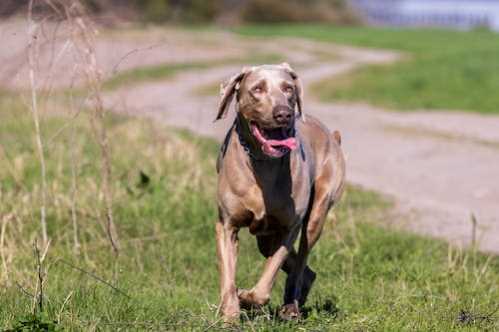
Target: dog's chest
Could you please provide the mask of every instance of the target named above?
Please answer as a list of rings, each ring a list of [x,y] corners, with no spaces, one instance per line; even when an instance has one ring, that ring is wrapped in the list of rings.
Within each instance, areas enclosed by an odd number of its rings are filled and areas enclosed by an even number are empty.
[[[243,196],[243,204],[247,209],[251,211],[254,217],[252,224],[261,224],[265,226],[264,228],[281,227],[289,227],[299,220],[302,220],[307,210],[310,196],[310,182],[306,174],[301,174],[297,177],[292,179],[284,173],[277,176],[270,175],[264,178],[259,178],[248,189],[247,194]]]
[[[285,184],[281,186],[276,186],[272,188],[266,188],[263,190],[257,185],[251,188],[251,193],[243,203],[248,210],[252,212],[253,218],[249,222],[249,229],[252,234],[257,235],[270,234],[283,229],[289,229],[297,222],[302,220],[306,212],[308,205],[302,197],[308,196],[309,193],[293,194],[293,191],[289,191]],[[301,190],[305,188],[299,188]]]
[[[250,226],[250,230],[255,226],[262,227],[266,229],[275,228],[289,228],[304,218],[310,201],[313,175],[309,163],[304,162],[302,155],[294,153],[278,162],[253,162],[249,165],[239,162],[236,154],[229,153],[223,161],[223,166],[220,171],[219,184],[219,202],[225,216],[230,217],[234,224],[241,226]]]

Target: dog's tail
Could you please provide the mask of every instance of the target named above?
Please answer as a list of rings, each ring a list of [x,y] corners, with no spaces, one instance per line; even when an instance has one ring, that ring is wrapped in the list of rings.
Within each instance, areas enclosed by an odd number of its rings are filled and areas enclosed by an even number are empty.
[[[332,137],[335,142],[339,145],[341,146],[341,144],[342,140],[340,132],[337,130],[336,130],[332,133]]]

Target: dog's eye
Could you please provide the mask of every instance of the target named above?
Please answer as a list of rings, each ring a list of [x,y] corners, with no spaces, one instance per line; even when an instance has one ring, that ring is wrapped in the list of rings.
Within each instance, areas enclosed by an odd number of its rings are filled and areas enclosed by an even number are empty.
[[[261,86],[257,86],[255,87],[254,87],[252,91],[255,93],[259,94],[263,92],[264,91],[262,87]]]
[[[292,86],[285,86],[284,89],[283,89],[286,94],[293,94],[294,92],[294,90]]]

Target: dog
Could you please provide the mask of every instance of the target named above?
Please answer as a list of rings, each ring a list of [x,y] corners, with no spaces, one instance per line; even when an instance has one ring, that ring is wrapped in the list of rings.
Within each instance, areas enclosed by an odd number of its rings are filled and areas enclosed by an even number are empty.
[[[219,217],[216,227],[217,256],[220,275],[220,308],[224,321],[233,322],[238,319],[241,307],[260,307],[268,303],[273,285],[280,268],[287,273],[283,304],[279,311],[279,316],[286,320],[300,319],[300,309],[304,304],[317,274],[306,264],[309,253],[320,237],[329,209],[341,199],[345,184],[345,164],[339,132],[331,133],[319,120],[303,112],[303,88],[297,73],[286,63],[278,65],[266,65],[244,68],[221,87],[221,97],[215,122],[225,117],[235,96],[236,117],[233,125],[227,133],[217,161],[218,183],[217,198]],[[248,227],[251,234],[255,235],[259,250],[266,259],[264,271],[255,286],[250,289],[238,289],[235,284],[238,247],[238,231],[243,227]],[[299,247],[296,251],[293,246],[301,230]]]

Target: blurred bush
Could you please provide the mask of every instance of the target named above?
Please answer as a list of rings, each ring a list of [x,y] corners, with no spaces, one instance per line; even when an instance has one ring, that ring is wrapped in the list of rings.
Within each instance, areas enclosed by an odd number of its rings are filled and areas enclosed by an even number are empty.
[[[135,4],[139,12],[139,14],[144,21],[161,22],[169,20],[182,21],[194,23],[199,22],[206,22],[214,20],[221,12],[222,6],[222,0],[212,0],[208,1],[204,0],[135,0]]]
[[[279,22],[331,22],[343,24],[350,24],[357,23],[358,19],[347,5],[346,0],[289,0],[285,2],[281,1],[267,0],[248,0],[242,12],[242,16],[243,20],[250,22],[272,23]]]
[[[347,0],[288,0],[284,1],[268,0],[80,0],[88,6],[88,10],[94,14],[117,17],[121,17],[125,20],[138,20],[159,23],[172,21],[192,23],[221,22],[239,23],[244,22],[259,22],[263,23],[280,22],[331,22],[341,24],[348,24],[357,23],[357,18],[352,12],[347,4]],[[18,13],[22,13],[26,8],[29,0],[0,0],[0,16],[8,16]],[[46,4],[45,0],[36,0],[34,9],[39,13],[43,14]],[[51,2],[63,1],[67,0],[57,0]]]
[[[159,22],[167,20],[169,17],[171,8],[168,0],[145,0],[143,1],[136,1],[137,5],[141,12],[143,20],[154,22]]]

